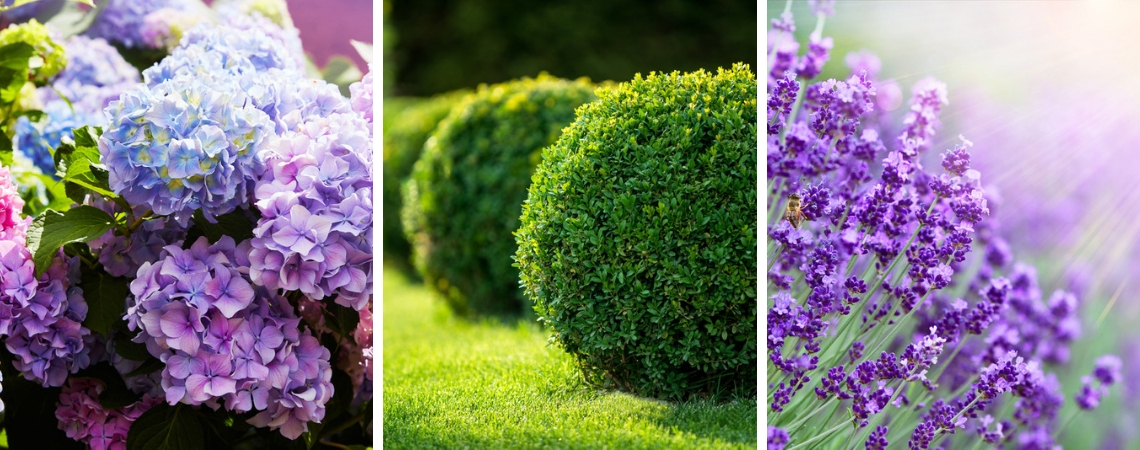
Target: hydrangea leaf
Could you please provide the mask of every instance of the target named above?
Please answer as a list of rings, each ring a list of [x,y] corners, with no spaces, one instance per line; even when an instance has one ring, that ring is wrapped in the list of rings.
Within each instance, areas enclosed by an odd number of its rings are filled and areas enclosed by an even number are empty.
[[[127,450],[185,450],[204,449],[203,430],[191,407],[181,404],[171,406],[165,403],[160,403],[144,413],[133,423],[127,437]]]
[[[88,312],[83,325],[104,337],[109,337],[116,324],[121,321],[126,309],[125,300],[129,293],[127,278],[111,276],[101,270],[89,269],[84,267],[81,276],[80,286],[83,290],[83,295],[88,307]]]
[[[94,207],[82,205],[62,213],[48,209],[33,221],[27,232],[27,247],[33,255],[37,276],[41,274],[50,266],[52,258],[63,245],[74,242],[86,242],[99,237],[114,227],[114,219],[104,211]]]
[[[212,243],[216,243],[222,236],[228,236],[239,242],[254,237],[253,231],[255,224],[240,209],[236,211],[215,217],[216,223],[210,223],[199,208],[192,217],[192,224],[188,231],[187,237],[184,241],[187,248],[200,236],[204,236]]]

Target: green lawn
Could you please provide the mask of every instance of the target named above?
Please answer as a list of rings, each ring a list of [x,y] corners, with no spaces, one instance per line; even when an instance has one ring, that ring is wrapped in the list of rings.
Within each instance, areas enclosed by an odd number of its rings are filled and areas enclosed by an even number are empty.
[[[411,284],[397,272],[385,269],[383,293],[384,340],[383,419],[385,449],[424,448],[756,448],[756,401],[751,400],[719,405],[710,403],[671,403],[591,389],[580,382],[572,359],[558,348],[547,346],[547,334],[538,326],[523,322],[512,325],[491,322],[473,323],[455,318],[421,286]]]

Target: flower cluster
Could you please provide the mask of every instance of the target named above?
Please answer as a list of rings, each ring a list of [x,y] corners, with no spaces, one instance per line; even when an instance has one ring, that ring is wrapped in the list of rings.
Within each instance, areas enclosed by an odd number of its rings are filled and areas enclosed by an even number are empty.
[[[207,219],[230,212],[247,203],[256,175],[264,169],[255,151],[272,136],[272,125],[264,113],[250,104],[244,92],[234,80],[181,75],[153,87],[140,86],[124,93],[105,110],[109,126],[98,142],[101,158],[108,167],[111,188],[132,205],[145,205],[158,215],[172,215],[181,223],[186,223],[195,210],[201,208]]]
[[[55,416],[59,422],[59,427],[69,438],[86,444],[90,449],[99,450],[125,448],[130,425],[149,409],[161,401],[159,397],[144,395],[142,399],[124,407],[113,409],[106,409],[100,405],[99,396],[105,389],[105,385],[100,381],[88,378],[70,379],[63,388],[60,394]]]
[[[135,340],[146,344],[150,353],[163,361],[162,384],[168,403],[205,404],[238,412],[261,411],[248,421],[255,426],[277,429],[293,440],[305,430],[309,421],[320,421],[324,415],[324,406],[332,395],[330,354],[313,336],[302,330],[288,302],[262,288],[254,287],[241,271],[248,266],[248,242],[237,247],[231,238],[224,237],[212,246],[201,237],[188,250],[172,245],[165,248],[158,262],[143,264],[131,286],[127,312],[128,328],[138,332]]]
[[[1122,362],[1119,357],[1112,355],[1104,355],[1096,360],[1096,364],[1091,376],[1082,377],[1082,386],[1076,395],[1075,399],[1079,407],[1086,410],[1095,409],[1099,404],[1101,397],[1107,393],[1109,387],[1121,379],[1120,371],[1122,366]]]
[[[372,65],[369,63],[369,71],[360,82],[357,82],[350,85],[351,98],[350,99],[353,110],[363,115],[369,123],[373,123],[373,78]]]
[[[139,81],[139,72],[127,63],[117,51],[102,39],[76,35],[64,41],[67,60],[66,67],[54,78],[52,86],[37,89],[36,94],[43,103],[44,120],[33,122],[26,117],[19,117],[16,127],[16,147],[44,173],[50,175],[56,173],[51,151],[59,146],[63,136],[69,136],[72,130],[87,125],[97,125],[103,122],[103,108],[127,89]],[[58,94],[63,95],[67,100],[61,99]]]
[[[153,87],[182,75],[191,75],[195,78],[232,79],[242,75],[264,73],[272,69],[281,69],[299,73],[302,63],[284,47],[282,43],[263,33],[211,23],[204,23],[189,30],[182,36],[181,43],[172,53],[157,64],[143,71],[143,78],[148,85]],[[278,77],[289,74],[277,74]]]
[[[87,315],[87,307],[80,288],[76,286],[78,275],[78,259],[56,257],[51,267],[37,278],[31,254],[21,241],[1,240],[0,245],[0,335],[7,335],[6,347],[15,357],[12,364],[28,379],[48,387],[61,386],[69,375],[87,366],[90,361],[88,343],[91,331],[81,324]]]
[[[193,11],[202,5],[199,0],[108,0],[107,4],[84,34],[93,37],[99,37],[128,48],[146,48],[148,41],[144,33],[146,26],[146,17],[150,14],[163,9],[171,9],[177,11]]]
[[[365,308],[371,292],[372,171],[370,126],[357,114],[334,114],[328,117],[315,117],[301,124],[298,131],[286,132],[262,154],[268,168],[257,184],[256,195],[261,215],[252,242],[250,278],[256,283],[272,289],[298,290],[315,300],[335,296],[336,303],[359,310]]]
[[[221,23],[230,28],[264,35],[281,44],[298,63],[305,61],[306,57],[300,40],[299,31],[294,27],[283,2],[273,1],[245,2],[234,2],[215,2],[213,6],[217,12]],[[258,3],[271,5],[264,7],[259,7]],[[273,6],[274,3],[280,3],[280,6]]]

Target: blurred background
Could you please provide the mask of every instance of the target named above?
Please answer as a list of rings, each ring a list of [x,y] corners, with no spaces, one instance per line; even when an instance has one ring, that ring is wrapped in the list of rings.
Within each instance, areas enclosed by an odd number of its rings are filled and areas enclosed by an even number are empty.
[[[1081,296],[1083,335],[1072,350],[1072,362],[1055,370],[1066,388],[1067,404],[1097,356],[1110,351],[1125,359],[1125,385],[1100,406],[1115,412],[1078,415],[1062,440],[1066,448],[1140,448],[1136,406],[1140,386],[1140,338],[1135,325],[1140,312],[1140,252],[1136,243],[1140,227],[1140,86],[1133,80],[1140,71],[1140,52],[1134,51],[1140,35],[1135,23],[1140,16],[1140,3],[1113,1],[1055,2],[1050,1],[986,2],[927,1],[921,2],[838,1],[822,35],[834,37],[835,47],[820,79],[849,77],[852,72],[844,60],[852,51],[869,50],[881,59],[879,94],[900,98],[883,106],[900,121],[913,83],[930,75],[948,85],[949,101],[940,118],[942,124],[929,156],[934,157],[958,143],[960,134],[974,143],[972,166],[980,171],[987,193],[994,193],[990,206],[1016,259],[1037,266],[1042,293],[1065,288]],[[816,23],[806,2],[793,2],[798,42],[806,42]],[[768,20],[783,13],[786,1],[771,1],[766,3]]]
[[[367,64],[349,42],[354,40],[370,44],[374,42],[373,31],[373,8],[378,7],[373,0],[286,0],[295,26],[299,29],[304,51],[312,56],[315,64],[320,67],[325,67],[333,55],[347,56],[363,74],[368,72]]]
[[[385,68],[392,74],[389,94],[399,96],[424,96],[462,88],[472,88],[481,83],[496,83],[545,71],[563,78],[589,77],[594,81],[631,79],[636,72],[711,69],[742,61],[756,67],[756,2],[733,0],[688,1],[680,0],[555,0],[538,2],[523,0],[424,0],[386,2]]]

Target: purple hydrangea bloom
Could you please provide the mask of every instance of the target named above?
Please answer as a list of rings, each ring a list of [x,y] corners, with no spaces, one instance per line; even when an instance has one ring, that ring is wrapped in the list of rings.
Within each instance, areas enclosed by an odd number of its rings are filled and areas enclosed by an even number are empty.
[[[85,444],[92,449],[108,449],[125,448],[128,433],[132,423],[153,406],[161,402],[161,398],[149,394],[143,395],[142,399],[124,407],[113,409],[105,409],[100,405],[99,396],[105,389],[103,382],[89,378],[77,378],[69,380],[62,390],[56,406],[55,416],[59,422],[58,427],[70,438]]]
[[[65,259],[57,256],[50,267],[39,277],[35,277],[35,267],[30,253],[23,243],[4,239],[0,243],[0,335],[7,335],[6,346],[14,357],[12,363],[27,379],[49,387],[62,386],[69,373],[75,373],[89,364],[91,333],[82,323],[87,314],[87,306],[81,290],[78,286],[78,258]]]
[[[204,404],[240,413],[260,411],[248,421],[253,425],[275,429],[291,439],[298,437],[307,427],[307,422],[319,422],[324,416],[324,406],[332,395],[330,352],[300,326],[300,321],[287,300],[252,284],[245,274],[249,264],[249,242],[236,246],[232,238],[224,237],[212,245],[202,236],[187,250],[175,245],[165,247],[157,263],[143,263],[131,285],[126,319],[130,330],[138,332],[134,340],[145,344],[149,352],[165,363],[161,383],[168,403]]]
[[[365,307],[371,292],[372,167],[370,126],[357,114],[334,114],[329,117],[317,117],[303,123],[298,131],[286,133],[261,155],[269,166],[256,187],[257,206],[263,215],[253,233],[250,276],[255,283],[273,289],[299,291],[316,300],[334,296],[336,303],[359,310]]]
[[[351,95],[351,101],[352,109],[362,114],[369,123],[373,122],[373,78],[372,64],[369,64],[369,71],[359,82],[353,83],[349,86]]]
[[[264,170],[263,162],[257,155],[257,149],[273,136],[273,127],[265,113],[249,104],[248,98],[233,79],[180,76],[153,87],[141,86],[126,92],[106,109],[105,114],[110,123],[99,141],[101,159],[108,166],[111,189],[133,205],[144,205],[159,215],[172,215],[181,223],[187,223],[194,210],[201,208],[208,220],[248,203],[256,176]]]
[[[151,13],[164,8],[171,8],[177,10],[189,12],[199,10],[201,3],[197,0],[108,0],[107,4],[95,20],[85,32],[87,36],[103,38],[110,42],[119,44],[128,48],[146,47],[146,40],[142,33],[146,16]]]

